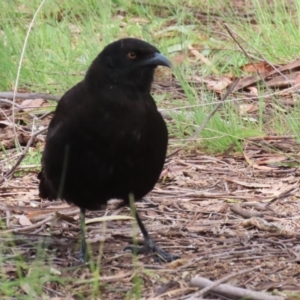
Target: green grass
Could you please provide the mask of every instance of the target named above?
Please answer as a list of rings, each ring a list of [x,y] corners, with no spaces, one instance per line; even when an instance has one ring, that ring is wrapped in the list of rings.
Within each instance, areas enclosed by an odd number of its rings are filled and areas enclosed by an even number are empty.
[[[9,299],[16,298],[22,300],[36,299],[44,294],[44,290],[47,286],[49,287],[53,284],[64,284],[65,280],[63,277],[58,275],[59,271],[52,268],[51,265],[51,258],[47,255],[45,251],[38,247],[35,255],[40,258],[29,261],[26,253],[25,246],[22,250],[14,244],[6,245],[8,244],[0,244],[0,251],[1,252],[0,259],[0,295],[1,299]],[[47,258],[48,263],[44,263]],[[3,241],[4,235],[1,235]],[[5,235],[9,238],[9,234]],[[70,277],[67,281],[71,281]]]
[[[238,76],[242,75],[240,67],[249,61],[229,36],[219,20],[224,21],[246,41],[240,41],[245,50],[258,57],[264,57],[272,62],[284,62],[296,58],[298,54],[299,8],[295,3],[295,9],[288,10],[281,0],[271,6],[256,0],[248,11],[254,15],[241,23],[241,12],[231,7],[231,2],[221,4],[217,1],[189,2],[189,5],[176,5],[177,1],[168,1],[166,7],[160,8],[154,5],[160,1],[141,2],[115,1],[106,2],[93,0],[80,1],[76,0],[60,1],[45,1],[45,2],[31,30],[21,69],[19,87],[27,87],[30,91],[47,92],[60,95],[81,79],[90,63],[106,44],[116,39],[126,36],[132,36],[144,39],[158,46],[162,52],[171,57],[176,56],[178,52],[188,53],[187,46],[192,44],[211,61],[213,68],[201,63],[195,65],[186,63],[174,69],[174,73],[179,80],[184,92],[183,99],[170,98],[169,102],[174,107],[191,105],[193,118],[186,118],[184,114],[175,116],[175,127],[171,130],[176,136],[183,139],[194,130],[195,126],[201,124],[206,115],[213,109],[216,97],[209,91],[197,92],[195,87],[186,80],[194,75],[209,76],[215,68],[220,75],[230,72]],[[0,17],[3,21],[1,25],[0,50],[3,55],[0,59],[0,76],[5,79],[0,82],[0,89],[7,90],[14,87],[19,59],[27,29],[40,2],[14,1],[14,5],[6,3],[0,13]],[[224,123],[224,115],[216,114],[201,135],[201,147],[211,152],[224,152],[232,142],[240,148],[240,141],[251,135],[265,134],[262,129],[262,120],[258,119],[256,123],[246,121],[237,114],[231,112],[232,107],[228,106]],[[196,14],[200,12],[207,13],[208,17],[204,20]],[[282,129],[282,120],[271,129]],[[254,18],[259,24],[254,26],[250,22]],[[211,14],[217,14],[219,18],[214,18]],[[287,126],[286,131],[290,131],[291,127]],[[159,105],[164,107],[163,100]]]
[[[265,58],[273,63],[283,63],[298,58],[300,46],[300,4],[296,1],[288,7],[287,1],[275,0],[271,6],[268,1],[253,0],[244,10],[233,7],[233,1],[208,0],[204,1],[193,0],[189,1],[170,0],[164,1],[165,8],[157,7],[162,1],[92,0],[55,0],[46,1],[37,17],[30,34],[21,67],[18,87],[37,92],[45,92],[60,95],[82,78],[90,63],[106,44],[116,39],[128,36],[140,38],[154,44],[165,54],[172,59],[179,53],[188,54],[187,46],[192,45],[212,62],[212,67],[200,62],[191,63],[187,60],[173,71],[181,86],[183,93],[162,92],[154,95],[160,107],[177,109],[172,115],[174,119],[169,125],[172,137],[177,139],[176,145],[184,144],[187,139],[203,121],[218,101],[217,96],[206,88],[206,84],[192,83],[190,79],[194,76],[205,77],[212,75],[217,78],[230,72],[237,76],[242,76],[241,66],[251,61],[229,36],[222,24],[225,22],[239,35],[238,39],[246,52],[261,59]],[[298,133],[300,128],[299,122],[300,108],[298,104],[292,110],[272,109],[272,117],[265,114],[265,100],[261,89],[258,104],[260,109],[255,123],[246,116],[240,116],[236,107],[240,102],[229,101],[214,115],[193,145],[211,153],[224,152],[233,146],[236,151],[241,151],[243,140],[248,137],[273,133],[280,135]],[[0,17],[0,91],[12,90],[15,85],[20,57],[28,27],[40,1],[10,0],[1,2]],[[7,268],[0,268],[0,296],[5,297],[18,295],[18,299],[33,299],[46,293],[42,287],[48,282],[61,282],[62,277],[51,274],[49,267],[37,265],[38,261],[24,267],[23,262],[12,261],[17,279],[7,277]],[[140,298],[143,283],[139,277],[134,277],[134,288],[127,293],[127,299]],[[22,165],[38,164],[40,160],[40,149],[30,150]],[[271,96],[271,100],[281,108],[280,97]],[[95,298],[100,287],[95,283],[93,294]],[[243,12],[252,13],[252,17],[244,18]],[[62,288],[62,293],[68,294],[73,292]],[[25,284],[30,285],[30,289],[26,292]],[[218,75],[213,73],[214,68],[218,71]],[[4,258],[0,263],[4,267]],[[256,24],[252,24],[255,18]],[[231,97],[227,100],[235,100]],[[99,268],[94,269],[99,272]]]

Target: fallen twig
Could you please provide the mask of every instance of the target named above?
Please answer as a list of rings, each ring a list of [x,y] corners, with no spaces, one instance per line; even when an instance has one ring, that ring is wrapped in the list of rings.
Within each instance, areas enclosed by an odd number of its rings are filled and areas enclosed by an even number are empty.
[[[0,92],[0,98],[2,98],[13,99],[14,97],[18,99],[37,99],[52,100],[57,101],[61,98],[59,96],[51,95],[52,94],[34,93],[15,93],[15,94],[12,92]]]
[[[192,140],[199,135],[200,132],[202,131],[213,116],[220,108],[224,102],[234,89],[237,84],[238,84],[239,80],[240,79],[236,79],[229,87],[226,92],[223,96],[221,100],[216,106],[210,113],[202,123],[195,131],[194,134],[187,140]]]
[[[252,57],[248,55],[248,54],[242,46],[235,37],[234,35],[238,36],[242,41],[246,43],[260,55],[263,59],[265,61],[273,68],[273,71],[266,73],[268,74],[263,74],[257,69],[256,69],[257,73],[261,80],[265,82],[265,79],[270,76],[271,73],[275,71],[277,73],[284,77],[287,82],[290,82],[288,78],[273,64],[268,60],[259,52],[251,45],[244,39],[233,30],[231,29],[229,25],[225,23],[224,25],[227,31],[231,37],[236,43],[240,49],[251,62],[255,68],[256,68],[254,61],[253,61]],[[235,91],[240,89],[243,87],[238,87],[237,85],[237,89]],[[255,74],[253,77],[255,78]]]
[[[240,79],[236,79],[229,87],[218,104],[216,106],[206,118],[202,123],[195,131],[186,141],[186,144],[191,141],[195,139],[201,132],[205,127],[210,120],[214,115],[220,108],[225,101],[229,95],[234,89],[238,83]],[[184,147],[183,145],[182,147],[181,147],[172,153],[167,156],[167,158],[169,158],[181,151]]]
[[[264,214],[260,212],[250,211],[249,211],[245,209],[241,208],[239,204],[233,204],[230,208],[232,212],[233,212],[243,217],[244,218],[261,217],[265,216],[264,215]]]
[[[15,106],[17,108],[21,110],[24,110],[25,108],[24,106],[17,104],[19,103],[14,103],[13,101],[5,99],[0,99],[0,103],[3,103],[11,106]],[[29,113],[29,115],[33,118],[37,117],[33,114]]]
[[[47,130],[47,128],[45,128],[33,133],[26,146],[19,158],[13,167],[6,173],[4,177],[0,179],[0,184],[1,184],[7,179],[12,176],[17,168],[24,158],[28,151],[31,145],[35,139],[37,135],[38,135]]]
[[[205,278],[201,277],[196,277],[192,278],[190,284],[197,287],[203,288],[204,289],[194,295],[187,300],[197,299],[205,293],[212,291],[216,293],[224,295],[230,298],[230,299],[235,298],[239,299],[244,298],[242,299],[263,300],[284,300],[284,297],[280,296],[276,296],[270,295],[266,293],[249,290],[237,287],[227,284],[219,284],[222,282],[226,281],[231,278],[237,276],[255,269],[259,268],[261,266],[257,266],[257,267],[249,269],[244,270],[227,276],[215,282],[213,282]],[[194,298],[196,294],[198,298]]]
[[[289,136],[270,136],[254,137],[247,137],[246,140],[249,141],[254,141],[271,140],[279,140],[286,139],[284,140],[289,139],[296,139],[296,136],[295,135],[291,135]]]
[[[201,290],[192,295],[192,296],[193,297],[187,298],[191,300],[200,297],[204,296],[205,294],[214,288],[218,286],[222,283],[227,281],[233,278],[249,272],[259,268],[262,266],[256,266],[256,267],[245,269],[238,272],[233,273],[226,276],[212,283],[211,285],[207,286]]]
[[[12,232],[16,233],[22,231],[26,231],[30,229],[34,229],[39,227],[44,224],[53,220],[56,216],[56,214],[54,213],[49,216],[41,221],[36,223],[32,225],[27,226],[3,231],[4,234]]]

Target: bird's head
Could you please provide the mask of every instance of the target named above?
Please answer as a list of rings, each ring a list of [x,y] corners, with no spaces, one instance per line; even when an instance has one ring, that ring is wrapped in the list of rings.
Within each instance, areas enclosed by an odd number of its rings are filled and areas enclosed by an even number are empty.
[[[138,39],[132,38],[125,38],[114,42],[106,46],[93,62],[88,71],[86,77],[88,81],[99,86],[99,82],[105,82],[109,81],[110,86],[123,86],[129,89],[133,88],[142,92],[150,92],[151,84],[153,80],[154,71],[157,66],[162,66],[171,67],[171,62],[157,50],[158,49],[148,43]]]

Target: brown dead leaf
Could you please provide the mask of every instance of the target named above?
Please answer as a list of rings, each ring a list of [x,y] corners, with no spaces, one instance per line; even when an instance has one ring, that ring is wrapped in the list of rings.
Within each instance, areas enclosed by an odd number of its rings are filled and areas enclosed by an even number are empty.
[[[294,86],[295,86],[299,84],[300,84],[300,74],[298,74],[294,82]]]
[[[260,165],[263,164],[270,164],[278,162],[281,162],[287,160],[287,157],[285,156],[278,156],[276,157],[260,158],[259,157],[256,161],[256,163]]]
[[[47,205],[47,209],[60,210],[65,208],[69,208],[73,207],[69,204],[65,202],[63,202],[59,204],[52,204],[48,206]]]
[[[273,170],[277,168],[275,168],[264,166],[260,166],[255,162],[248,157],[245,151],[243,151],[243,154],[245,159],[249,165],[256,169],[265,170]]]
[[[18,220],[20,225],[24,226],[28,226],[33,224],[32,223],[27,217],[28,216],[23,215],[21,216],[20,216]]]
[[[273,233],[279,233],[283,235],[292,236],[294,236],[294,233],[291,231],[289,231],[273,223],[267,221],[259,217],[255,217],[248,219],[241,223],[246,227],[250,226],[254,226],[261,230]]]
[[[246,115],[248,113],[254,112],[258,111],[259,107],[257,104],[243,104],[239,105],[239,111],[240,115]]]
[[[189,44],[188,48],[194,56],[198,59],[199,59],[204,63],[210,67],[214,74],[218,75],[219,73],[219,71],[215,68],[213,66],[211,61],[197,50],[190,45]]]
[[[173,261],[168,264],[168,268],[173,269],[179,268],[180,267],[188,263],[189,261],[190,260],[186,259],[180,258],[182,259],[178,259]]]
[[[1,146],[6,149],[10,149],[15,147],[15,134],[12,128],[8,127],[7,127],[0,130],[0,136]],[[24,132],[17,132],[17,136],[18,140],[21,145],[25,145],[27,143],[30,138],[29,134],[28,134]]]
[[[232,81],[228,78],[224,77],[222,78],[221,78],[217,81],[212,81],[214,80],[208,81],[207,80],[207,85],[208,89],[212,90],[218,93],[219,93],[230,85]]]
[[[28,218],[32,220],[37,217],[44,216],[48,215],[55,212],[55,210],[45,209],[35,209],[37,210],[29,211],[27,214]]]
[[[245,88],[250,86],[254,84],[258,81],[261,80],[261,76],[260,76],[256,74],[240,79],[240,80],[233,90],[232,92],[234,92]]]
[[[24,107],[29,108],[38,108],[42,106],[42,104],[46,101],[43,99],[27,99],[23,101],[21,105]]]
[[[273,67],[266,62],[255,62],[257,63],[253,63],[245,64],[245,65],[241,67],[241,70],[245,72],[252,73],[256,72],[265,73],[269,72],[273,70]]]
[[[273,77],[266,82],[267,87],[273,88],[277,88],[282,89],[287,88],[293,85],[294,85],[295,80],[300,73],[299,72],[295,72],[295,73],[280,75]]]
[[[258,96],[258,89],[256,87],[252,86],[246,88],[249,90],[250,94],[254,96]]]

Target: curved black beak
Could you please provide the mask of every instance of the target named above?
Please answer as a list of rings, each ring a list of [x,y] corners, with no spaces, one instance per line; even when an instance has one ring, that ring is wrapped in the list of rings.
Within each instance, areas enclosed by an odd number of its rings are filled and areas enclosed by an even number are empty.
[[[165,66],[171,68],[172,68],[172,63],[163,55],[157,52],[153,56],[142,61],[141,64],[143,66]]]

